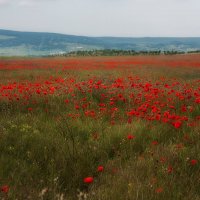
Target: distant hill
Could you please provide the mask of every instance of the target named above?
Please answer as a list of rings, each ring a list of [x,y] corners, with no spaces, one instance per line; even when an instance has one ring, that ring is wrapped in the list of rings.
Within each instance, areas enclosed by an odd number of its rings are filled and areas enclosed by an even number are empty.
[[[5,30],[0,29],[0,56],[41,56],[59,54],[66,53],[74,51],[87,50],[94,50],[111,49],[143,51],[155,51],[159,50],[164,51],[194,51],[200,49],[200,37],[196,38],[183,38],[151,37],[140,38],[118,37],[91,37],[81,36],[67,35],[55,33],[31,32],[24,32]]]

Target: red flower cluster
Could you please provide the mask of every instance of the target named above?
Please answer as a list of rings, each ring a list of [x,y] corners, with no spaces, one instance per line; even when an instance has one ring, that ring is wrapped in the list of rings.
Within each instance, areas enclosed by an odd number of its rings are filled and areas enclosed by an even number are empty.
[[[94,180],[94,177],[90,176],[85,178],[84,178],[83,182],[87,184],[91,184]],[[100,165],[100,166],[97,167],[97,172],[103,172],[104,171],[104,167]]]
[[[185,126],[196,126],[198,120],[198,116],[189,114],[198,110],[200,96],[199,83],[197,80],[187,84],[179,82],[177,80],[164,78],[157,81],[149,80],[130,74],[126,77],[113,77],[107,82],[96,77],[90,77],[83,80],[78,80],[76,76],[67,78],[57,77],[42,78],[39,80],[29,81],[31,80],[24,80],[11,82],[6,82],[6,84],[0,84],[0,100],[6,100],[10,102],[17,102],[22,106],[22,110],[24,106],[29,112],[33,111],[33,104],[36,111],[38,102],[43,101],[48,107],[49,103],[49,98],[52,96],[61,96],[69,116],[74,119],[80,117],[93,119],[95,120],[104,117],[110,120],[110,125],[115,125],[120,122],[129,124],[133,123],[134,119],[140,119],[148,121],[155,121],[164,124],[170,124],[176,129],[180,129]],[[103,69],[110,69],[110,64],[116,67],[120,64],[129,66],[135,62],[132,59],[130,62],[124,61],[114,62],[102,62]],[[92,62],[87,62],[88,69],[93,70],[97,64],[95,60]],[[95,95],[97,96],[98,102],[92,102],[90,98]],[[46,66],[51,64],[44,59],[40,64]],[[81,66],[84,68],[85,61],[82,60]],[[39,66],[38,60],[33,66]],[[133,139],[132,136],[128,136],[128,139]],[[66,69],[69,69],[65,62]],[[27,67],[27,62],[25,66]]]

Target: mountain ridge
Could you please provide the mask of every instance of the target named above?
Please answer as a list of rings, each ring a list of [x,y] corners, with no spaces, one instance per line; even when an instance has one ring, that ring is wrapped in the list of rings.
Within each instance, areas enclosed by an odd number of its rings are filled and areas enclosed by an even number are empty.
[[[67,53],[72,51],[89,50],[96,50],[111,49],[124,50],[147,51],[156,51],[154,50],[168,51],[172,50],[177,51],[185,51],[183,52],[191,51],[200,50],[200,37],[119,37],[105,36],[101,37],[81,36],[64,34],[60,33],[42,32],[37,32],[15,31],[10,30],[0,29],[0,56],[43,56],[57,54]]]

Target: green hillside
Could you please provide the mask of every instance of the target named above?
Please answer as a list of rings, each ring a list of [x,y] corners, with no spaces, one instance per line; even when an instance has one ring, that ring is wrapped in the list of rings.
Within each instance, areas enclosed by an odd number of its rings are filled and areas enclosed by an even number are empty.
[[[91,50],[97,50],[110,49],[123,50],[146,51],[159,51],[157,50],[166,51],[194,51],[200,49],[200,38],[169,38],[155,37],[137,38],[115,37],[92,37],[80,36],[68,35],[53,33],[28,32],[24,32],[5,30],[0,29],[0,56],[39,56],[59,54],[66,53],[74,51]]]

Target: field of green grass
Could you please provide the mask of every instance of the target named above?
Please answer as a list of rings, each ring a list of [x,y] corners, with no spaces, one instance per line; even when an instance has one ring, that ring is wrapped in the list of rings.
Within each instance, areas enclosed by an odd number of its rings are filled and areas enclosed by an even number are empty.
[[[101,200],[200,200],[200,67],[191,66],[183,63],[177,66],[168,66],[168,59],[181,60],[179,56],[172,57],[152,57],[152,60],[160,59],[160,67],[146,61],[141,65],[132,64],[130,58],[75,58],[69,61],[63,61],[60,65],[60,59],[49,59],[48,62],[41,59],[36,62],[34,59],[16,60],[6,59],[0,59],[0,189],[0,199],[11,200]],[[185,62],[192,60],[192,56],[185,58]],[[200,63],[198,56],[194,63]],[[27,70],[27,66],[34,66]],[[126,59],[129,63],[127,67]],[[139,58],[143,61],[143,57]]]

